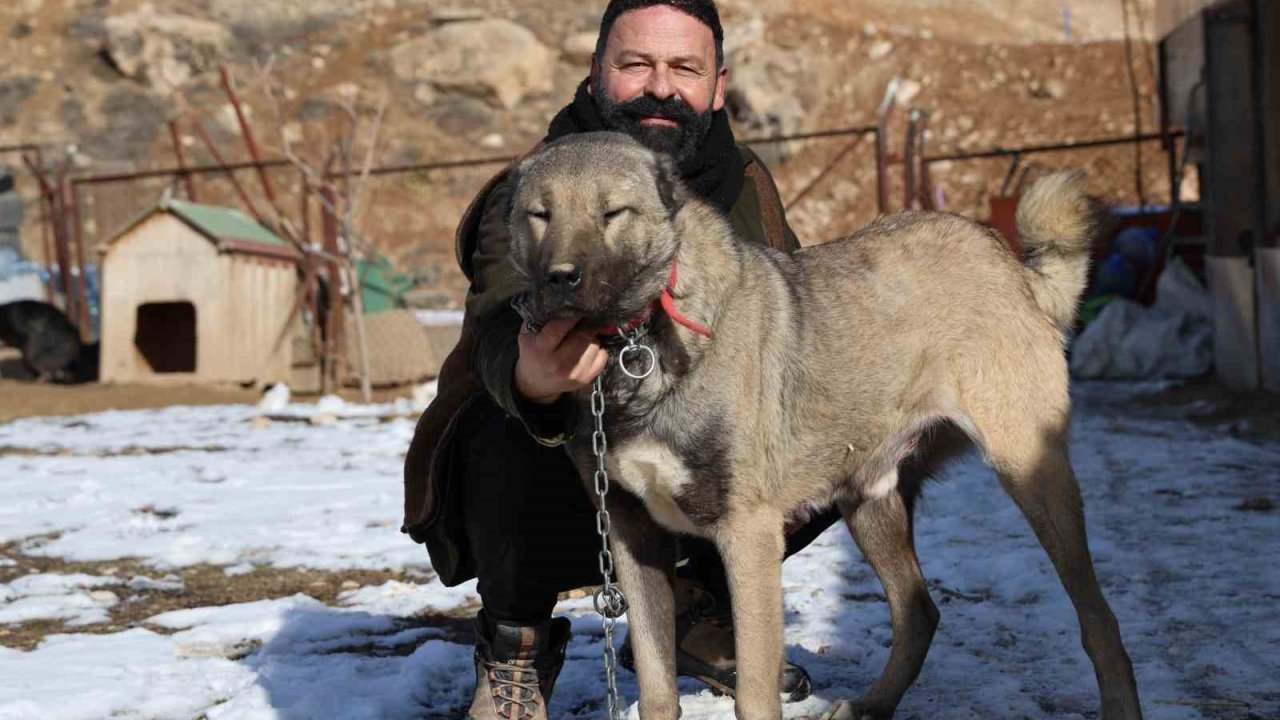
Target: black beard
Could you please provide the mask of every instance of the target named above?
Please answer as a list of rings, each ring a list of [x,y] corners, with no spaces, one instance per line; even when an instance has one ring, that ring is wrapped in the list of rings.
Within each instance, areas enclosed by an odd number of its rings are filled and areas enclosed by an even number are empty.
[[[647,93],[622,103],[616,102],[602,89],[594,95],[604,126],[610,129],[625,132],[653,151],[667,154],[672,157],[678,169],[682,171],[688,170],[711,126],[713,117],[712,109],[699,114],[675,94],[663,101]],[[677,126],[643,125],[641,120],[648,117],[659,117],[674,121]]]

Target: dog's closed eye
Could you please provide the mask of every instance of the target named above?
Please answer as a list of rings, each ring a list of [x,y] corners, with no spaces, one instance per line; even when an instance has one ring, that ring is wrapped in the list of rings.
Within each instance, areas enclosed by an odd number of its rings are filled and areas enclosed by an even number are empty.
[[[612,209],[605,212],[603,216],[606,221],[610,221],[620,216],[626,212],[632,211],[632,208],[628,206],[624,206],[618,208]]]
[[[546,221],[550,220],[551,214],[549,210],[541,209],[531,209],[527,211],[528,216]]]

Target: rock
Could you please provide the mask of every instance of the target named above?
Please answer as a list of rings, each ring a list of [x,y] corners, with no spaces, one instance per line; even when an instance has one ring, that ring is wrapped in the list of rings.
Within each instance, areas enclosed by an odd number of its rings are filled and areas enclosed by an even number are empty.
[[[753,134],[790,134],[801,128],[806,111],[805,102],[795,92],[803,86],[802,59],[796,52],[762,44],[738,50],[730,59],[729,63],[733,68],[728,82],[726,103],[731,115],[743,129]],[[765,158],[767,162],[775,162],[784,158],[778,157]],[[772,146],[784,152],[784,146]]]
[[[429,83],[424,82],[415,85],[412,95],[415,101],[424,106],[430,106],[435,103],[437,97],[437,93],[434,87]]]
[[[11,125],[16,121],[21,105],[36,89],[40,82],[35,76],[27,75],[17,75],[11,77],[0,79],[0,126]]]
[[[887,40],[880,40],[871,44],[868,50],[868,57],[873,61],[879,60],[889,55],[894,50],[894,44]]]
[[[93,590],[88,593],[89,598],[94,602],[105,607],[113,607],[118,604],[119,600],[118,596],[113,592],[105,590]]]
[[[580,64],[589,64],[594,54],[598,34],[594,32],[581,32],[568,36],[562,44],[561,51],[567,61]]]
[[[1256,497],[1247,499],[1232,508],[1238,510],[1261,512],[1271,512],[1275,507],[1273,501],[1266,497]]]
[[[274,383],[262,396],[257,405],[257,410],[261,413],[266,413],[279,412],[285,409],[288,405],[291,398],[291,392],[289,386],[285,383]]]
[[[470,22],[484,20],[489,16],[482,10],[470,8],[441,8],[431,12],[429,18],[432,23],[441,25],[456,22]]]
[[[503,147],[505,144],[505,140],[502,135],[495,133],[491,133],[480,139],[479,144],[483,147],[489,149],[497,149]]]
[[[234,26],[239,30],[259,35],[291,34],[294,30],[307,30],[325,26],[340,18],[355,16],[361,9],[361,4],[350,0],[208,0],[209,15]]]
[[[1066,90],[1065,85],[1061,80],[1052,79],[1047,81],[1033,80],[1028,83],[1027,90],[1029,95],[1034,98],[1058,100],[1064,98]]]
[[[148,154],[151,142],[163,126],[170,112],[168,104],[156,94],[143,92],[126,83],[107,94],[98,107],[96,117],[102,118],[101,125],[88,125],[78,132],[82,147],[88,155],[105,160],[135,160]]]
[[[420,38],[398,45],[390,51],[391,68],[399,80],[412,84],[428,81],[436,90],[480,98],[491,106],[513,108],[527,95],[548,92],[552,89],[555,57],[529,30],[515,23],[500,19],[486,19],[477,21],[448,23],[428,32]],[[493,48],[502,48],[502,53],[494,53]]]
[[[922,88],[921,83],[909,79],[900,81],[895,97],[897,103],[902,106],[908,106],[913,99],[918,95]]]
[[[193,76],[215,68],[228,53],[232,35],[227,28],[215,22],[181,15],[152,13],[144,11],[110,17],[105,22],[104,52],[114,67],[127,77],[138,80],[164,92],[169,92],[186,84]]]

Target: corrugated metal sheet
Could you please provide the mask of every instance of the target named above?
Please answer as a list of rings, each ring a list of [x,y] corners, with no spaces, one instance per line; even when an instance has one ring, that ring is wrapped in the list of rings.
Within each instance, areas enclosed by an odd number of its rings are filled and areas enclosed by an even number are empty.
[[[216,238],[238,239],[285,247],[290,245],[237,209],[207,205],[175,200],[168,200],[167,208],[207,235]]]

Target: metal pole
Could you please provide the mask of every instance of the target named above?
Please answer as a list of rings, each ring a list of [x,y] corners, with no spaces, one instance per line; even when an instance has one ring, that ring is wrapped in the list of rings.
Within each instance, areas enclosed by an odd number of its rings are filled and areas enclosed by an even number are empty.
[[[337,260],[327,259],[328,303],[326,322],[325,365],[322,380],[322,393],[331,392],[332,384],[340,381],[340,373],[344,365],[345,333],[345,305],[342,295],[342,279]],[[336,215],[336,193],[326,185],[318,189],[322,199],[321,207],[323,246],[326,253],[331,258],[342,255],[338,243],[338,219]]]
[[[908,126],[904,144],[903,158],[904,166],[904,210],[911,210],[915,208],[916,188],[916,147],[918,127],[920,119],[920,111],[913,107],[908,114]]]
[[[877,185],[877,198],[878,212],[883,215],[889,213],[888,168],[888,119],[895,105],[899,80],[895,77],[888,85],[883,99],[877,110],[876,155]]]
[[[192,123],[197,134],[204,143],[217,162],[223,169],[226,175],[233,185],[239,197],[249,211],[260,224],[266,224],[263,217],[249,197],[247,193],[236,177],[233,170],[229,169],[216,145],[209,136],[197,119],[193,118]]]
[[[1024,154],[1078,150],[1181,137],[1185,134],[1181,129],[1166,133],[1152,133],[1105,138],[1078,142],[1020,146],[1009,148],[998,147],[980,151],[955,153],[946,155],[932,156],[924,158],[924,162],[928,163],[1002,157],[1018,154]]]
[[[78,273],[77,284],[78,324],[82,341],[91,338],[91,316],[90,318],[85,255],[82,241],[81,222],[77,204],[74,200],[74,194],[69,200],[66,195],[71,189],[65,179],[59,186],[71,231],[69,241],[73,244],[74,258]]]
[[[784,209],[789,211],[808,195],[835,167],[847,155],[861,142],[862,136],[858,136],[845,145],[811,181],[790,201],[785,204]]]
[[[187,171],[187,166],[184,149],[183,150],[176,120],[169,120],[168,125],[178,166],[184,183],[188,200],[194,202],[198,202],[193,176]]]
[[[255,163],[258,175],[265,194],[270,204],[275,207],[277,201],[275,191],[265,170],[260,161],[260,155],[250,126],[243,112],[240,101],[232,85],[230,73],[225,64],[219,68],[222,86],[230,101],[236,115],[248,153]]]
[[[50,204],[50,199],[41,186],[39,194],[40,202],[42,246],[44,255],[44,266],[48,274],[44,281],[47,302],[54,304],[56,294],[51,270],[55,261],[55,248],[52,237],[53,210]],[[35,169],[41,165],[38,159],[34,161],[28,158],[24,153],[21,158],[37,178],[39,184],[39,178]]]

